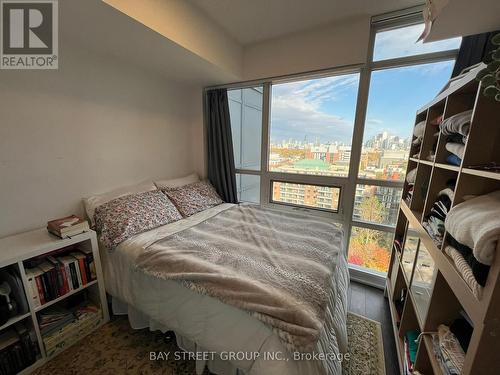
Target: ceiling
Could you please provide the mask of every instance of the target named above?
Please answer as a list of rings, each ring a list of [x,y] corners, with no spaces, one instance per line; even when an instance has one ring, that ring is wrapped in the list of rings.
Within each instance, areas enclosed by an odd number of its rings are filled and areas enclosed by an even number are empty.
[[[170,80],[185,83],[204,86],[208,84],[213,84],[234,81],[236,77],[147,27],[99,0],[64,0],[59,3],[60,20],[59,27],[61,48],[75,47],[105,55],[109,55],[145,70],[158,74]]]
[[[362,16],[371,16],[402,9],[422,4],[424,0],[289,0],[189,0],[226,31],[231,36],[240,43],[245,45],[293,33],[310,29],[333,22],[341,22],[350,18]]]

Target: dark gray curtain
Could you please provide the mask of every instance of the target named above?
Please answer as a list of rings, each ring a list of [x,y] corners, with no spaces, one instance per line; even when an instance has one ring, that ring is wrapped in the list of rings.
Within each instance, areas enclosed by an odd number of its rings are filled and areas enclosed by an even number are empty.
[[[233,149],[227,92],[226,88],[207,91],[207,137],[208,159],[208,178],[218,193],[225,202],[230,203],[238,203],[236,181],[235,167]]]
[[[487,56],[494,48],[493,44],[491,42],[491,38],[500,31],[492,32],[467,36],[463,37],[456,62],[453,70],[452,77],[459,75],[462,70],[470,66],[478,63],[484,61]]]

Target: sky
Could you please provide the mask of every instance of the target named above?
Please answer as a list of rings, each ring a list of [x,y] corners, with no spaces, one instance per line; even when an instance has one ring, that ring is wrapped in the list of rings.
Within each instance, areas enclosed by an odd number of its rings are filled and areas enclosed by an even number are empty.
[[[350,74],[303,81],[272,85],[271,122],[271,142],[277,142],[290,139],[312,142],[318,140],[323,143],[332,142],[351,144],[360,74]],[[373,72],[371,77],[369,97],[365,127],[364,142],[382,131],[405,138],[409,136],[413,127],[416,111],[432,99],[441,89],[449,79],[454,65],[453,60],[402,68],[385,69]],[[426,44],[415,44],[423,26],[416,25],[401,29],[388,31],[377,34],[374,53],[374,59],[380,60],[397,56],[407,56],[419,53],[458,48],[461,40],[454,39]]]

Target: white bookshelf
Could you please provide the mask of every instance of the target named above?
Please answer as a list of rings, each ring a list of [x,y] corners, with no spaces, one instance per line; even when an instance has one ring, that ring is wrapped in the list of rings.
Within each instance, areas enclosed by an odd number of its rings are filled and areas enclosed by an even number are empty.
[[[41,356],[33,365],[23,370],[21,374],[29,374],[52,358],[47,356],[38,322],[37,313],[42,310],[84,290],[88,290],[92,300],[100,307],[102,315],[101,323],[85,334],[91,333],[109,320],[109,315],[103,278],[96,233],[91,230],[75,236],[71,238],[61,239],[48,233],[47,229],[43,228],[0,239],[0,268],[11,266],[17,267],[19,271],[29,308],[29,312],[9,319],[4,325],[0,326],[0,332],[18,322],[28,320],[36,334]],[[39,256],[73,245],[77,245],[81,248],[88,248],[92,250],[96,273],[96,279],[40,306],[35,307],[32,299],[24,265],[24,261]]]

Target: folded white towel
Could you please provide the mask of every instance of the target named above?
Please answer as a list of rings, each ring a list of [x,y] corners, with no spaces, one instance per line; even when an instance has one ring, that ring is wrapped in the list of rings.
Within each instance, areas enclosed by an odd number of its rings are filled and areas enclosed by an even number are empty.
[[[460,143],[455,143],[449,142],[445,144],[446,151],[447,150],[452,153],[459,157],[461,159],[463,159],[464,155],[465,145]]]
[[[473,249],[473,253],[476,259],[483,264],[490,265],[493,263],[500,234],[500,190],[471,199],[457,205],[451,209],[446,218],[445,225],[447,232],[460,243]]]

